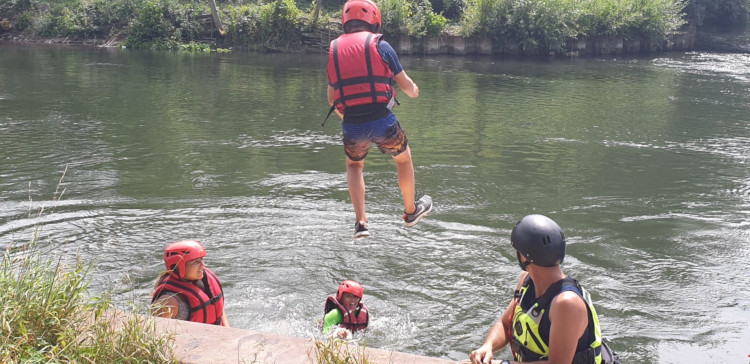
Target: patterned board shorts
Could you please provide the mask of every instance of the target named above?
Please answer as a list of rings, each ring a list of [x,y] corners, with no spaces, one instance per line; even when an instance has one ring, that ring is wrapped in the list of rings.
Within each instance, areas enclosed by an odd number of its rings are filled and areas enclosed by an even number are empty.
[[[375,143],[382,153],[396,156],[406,150],[408,143],[407,137],[404,132],[393,113],[385,117],[371,122],[355,124],[342,123],[343,134],[342,138],[346,155],[351,161],[359,161],[364,159],[367,155],[370,149],[372,143]]]

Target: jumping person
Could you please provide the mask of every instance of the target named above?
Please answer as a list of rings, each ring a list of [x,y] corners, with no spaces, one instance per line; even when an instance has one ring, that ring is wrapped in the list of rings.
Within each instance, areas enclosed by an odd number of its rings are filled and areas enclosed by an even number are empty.
[[[351,280],[345,280],[340,285],[335,295],[331,295],[327,297],[324,308],[324,316],[322,329],[323,333],[328,333],[337,326],[346,330],[337,331],[337,336],[344,339],[348,338],[349,334],[367,328],[369,321],[369,313],[366,306],[361,301],[363,297],[364,289],[358,282]]]
[[[343,141],[346,157],[348,191],[355,211],[355,238],[370,236],[367,224],[368,220],[365,211],[365,184],[363,176],[364,160],[373,142],[382,152],[390,154],[397,166],[398,182],[403,199],[404,211],[402,218],[406,226],[414,226],[432,210],[432,199],[427,194],[416,200],[414,167],[406,135],[391,110],[397,102],[394,81],[411,98],[419,97],[419,88],[405,72],[394,49],[377,33],[382,26],[380,11],[371,0],[349,0],[343,5],[342,22],[345,34],[331,42],[327,69],[329,82],[327,96],[332,111],[342,118]]]
[[[161,274],[157,280],[152,298],[152,311],[155,316],[226,326],[230,326],[224,310],[224,298],[222,286],[217,276],[204,265],[203,258],[207,254],[200,242],[193,240],[182,240],[169,244],[164,251],[164,260],[167,270]]]
[[[510,343],[514,359],[519,362],[542,362],[571,364],[604,364],[619,363],[616,356],[602,340],[598,318],[589,293],[575,280],[564,274],[559,267],[565,256],[566,240],[562,230],[556,222],[546,216],[534,214],[523,217],[516,225],[511,232],[511,244],[515,248],[520,268],[525,271],[519,279],[514,296],[502,315],[490,330],[483,345],[469,354],[472,364],[490,364],[494,353]],[[503,359],[503,364],[512,362]]]

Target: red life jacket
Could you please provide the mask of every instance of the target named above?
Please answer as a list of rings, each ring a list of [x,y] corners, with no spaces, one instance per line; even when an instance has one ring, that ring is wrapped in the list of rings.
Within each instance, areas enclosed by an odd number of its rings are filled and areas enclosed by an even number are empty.
[[[204,270],[203,284],[208,290],[211,296],[194,284],[177,278],[170,274],[156,289],[152,298],[152,304],[162,293],[178,293],[187,298],[190,309],[189,314],[189,320],[193,322],[205,323],[218,325],[222,325],[223,303],[224,305],[223,290],[221,284],[217,276],[206,267]]]
[[[334,90],[335,100],[333,105],[341,112],[347,107],[360,105],[381,103],[388,104],[395,100],[396,92],[394,86],[393,73],[388,64],[382,58],[378,49],[378,43],[383,34],[376,34],[365,31],[361,31],[343,35],[331,42],[329,52],[329,59],[327,68],[329,81]]]
[[[365,329],[368,325],[369,321],[369,315],[366,306],[361,302],[354,312],[350,311],[345,307],[336,299],[335,295],[331,295],[326,299],[325,306],[324,315],[336,308],[344,315],[343,320],[340,326],[354,332]]]

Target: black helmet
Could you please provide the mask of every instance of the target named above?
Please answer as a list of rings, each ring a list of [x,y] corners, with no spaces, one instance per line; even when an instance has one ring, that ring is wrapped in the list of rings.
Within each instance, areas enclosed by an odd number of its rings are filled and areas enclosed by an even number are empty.
[[[519,263],[524,271],[527,264],[534,264],[543,267],[552,267],[561,264],[565,256],[566,242],[563,232],[559,225],[551,219],[543,215],[536,214],[532,214],[524,217],[516,223],[511,233],[511,241],[512,245],[517,251]],[[526,264],[522,264],[520,258],[521,254],[529,260]]]

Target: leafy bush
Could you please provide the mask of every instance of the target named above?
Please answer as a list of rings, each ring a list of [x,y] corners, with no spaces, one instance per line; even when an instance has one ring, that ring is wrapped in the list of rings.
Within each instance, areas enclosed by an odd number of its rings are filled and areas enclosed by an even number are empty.
[[[508,11],[505,32],[518,41],[522,49],[535,48],[542,50],[557,49],[565,40],[574,38],[579,34],[572,22],[572,13],[571,3],[565,0],[522,0],[511,2]]]
[[[250,46],[261,42],[261,24],[260,7],[253,5],[245,5],[238,7],[229,7],[228,16],[225,22],[225,26],[227,30],[225,41],[230,44],[245,46]]]
[[[181,6],[177,1],[173,0],[161,4],[156,1],[147,1],[137,12],[136,19],[131,23],[130,32],[124,46],[131,48],[176,49],[181,49],[180,45],[196,40],[202,31],[202,26],[195,21],[194,10],[190,5]]]
[[[502,27],[505,22],[506,9],[508,2],[505,0],[466,0],[466,6],[461,21],[461,33],[463,36],[480,35],[484,35],[499,39],[502,37]]]
[[[439,34],[445,27],[447,23],[447,19],[441,14],[435,14],[432,10],[432,4],[427,0],[410,0],[406,1],[398,0],[382,0],[378,2],[378,6],[381,11],[383,26],[382,32],[389,35],[408,35],[416,37],[422,37],[429,34]]]
[[[162,8],[157,1],[148,1],[138,10],[136,19],[131,24],[130,31],[124,46],[131,48],[146,48],[157,40],[162,39],[169,39],[170,35],[174,32],[174,27],[167,20],[163,14]]]
[[[426,35],[436,35],[441,33],[445,28],[447,24],[447,18],[440,14],[436,14],[432,12],[426,15],[425,24]]]
[[[468,0],[461,22],[463,36],[483,35],[492,37],[497,40],[514,39],[523,49],[554,50],[568,40],[583,36],[594,37],[630,37],[641,36],[653,40],[664,39],[669,32],[677,29],[684,24],[680,14],[684,6],[682,0],[598,0],[580,1],[558,0]]]
[[[260,14],[262,34],[264,44],[270,48],[289,48],[295,46],[300,45],[302,36],[299,17],[301,13],[293,0],[276,0],[268,4],[263,5],[260,10]]]

